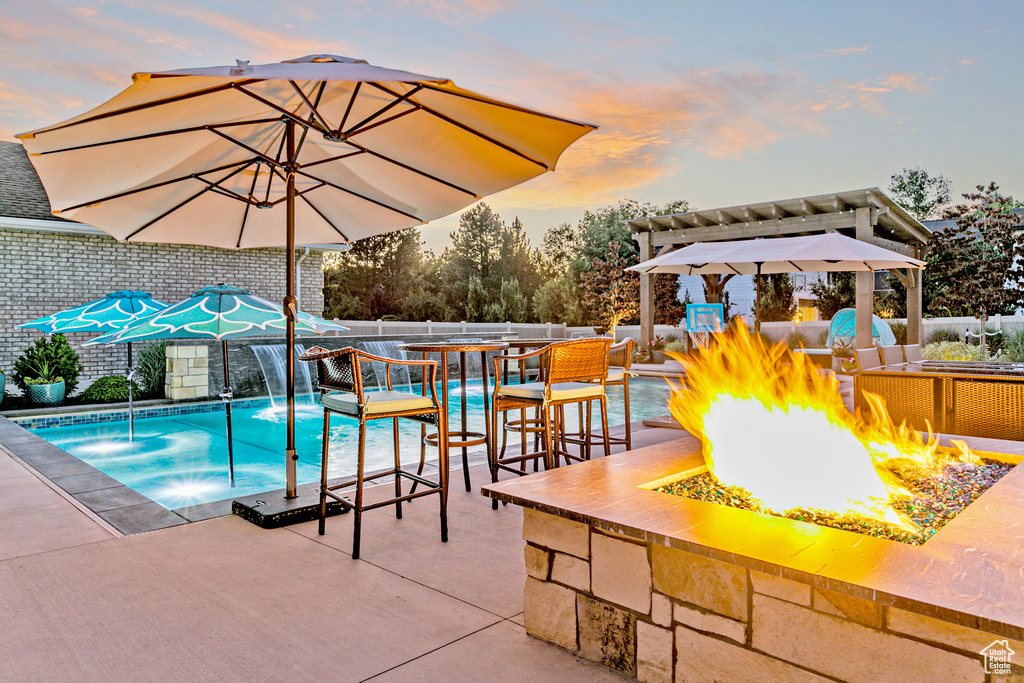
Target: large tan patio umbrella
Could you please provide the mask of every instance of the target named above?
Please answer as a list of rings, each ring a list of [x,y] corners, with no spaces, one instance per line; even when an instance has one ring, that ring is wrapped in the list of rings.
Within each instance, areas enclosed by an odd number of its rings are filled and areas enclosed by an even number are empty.
[[[766,274],[805,272],[877,271],[904,268],[924,268],[926,262],[835,232],[794,237],[697,243],[661,255],[626,269],[646,273],[672,273],[690,275],[721,274],[729,275],[754,274],[757,286],[755,328],[760,331],[760,275]]]
[[[285,247],[288,253],[284,309],[295,315],[295,245],[339,244],[423,224],[457,211],[486,196],[552,170],[563,150],[595,126],[543,114],[460,89],[448,80],[372,66],[364,61],[327,55],[313,55],[276,64],[225,66],[133,75],[133,85],[109,101],[71,120],[18,136],[36,167],[56,214],[93,225],[120,240],[203,245],[226,248]],[[286,496],[295,497],[294,404],[294,357],[287,353],[287,389]],[[294,319],[289,317],[287,328],[288,349],[294,345]]]

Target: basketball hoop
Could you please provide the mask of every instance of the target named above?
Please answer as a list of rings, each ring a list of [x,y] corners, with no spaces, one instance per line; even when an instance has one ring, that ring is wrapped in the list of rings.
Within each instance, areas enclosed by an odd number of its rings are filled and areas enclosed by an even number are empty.
[[[710,332],[706,331],[690,331],[688,333],[691,341],[691,345],[695,348],[707,349],[710,341]]]

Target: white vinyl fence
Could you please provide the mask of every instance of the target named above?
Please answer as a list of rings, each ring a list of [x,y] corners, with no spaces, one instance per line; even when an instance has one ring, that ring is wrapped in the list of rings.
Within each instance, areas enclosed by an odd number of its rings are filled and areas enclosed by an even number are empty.
[[[560,323],[496,323],[384,321],[348,321],[335,319],[335,322],[350,328],[349,332],[333,333],[342,336],[408,337],[414,335],[431,335],[502,334],[515,335],[519,338],[564,338],[595,335],[593,327],[570,327]],[[762,333],[777,341],[783,341],[797,332],[812,346],[817,346],[829,329],[829,321],[798,322],[766,322],[761,325]],[[978,321],[971,317],[926,319],[922,321],[924,341],[938,329],[955,329],[962,338],[966,332],[978,334]],[[992,316],[985,326],[1007,333],[1024,329],[1024,316]],[[663,338],[686,339],[686,326],[655,325],[654,334]],[[640,340],[640,325],[625,325],[617,328],[615,336],[618,341],[630,337]],[[894,319],[888,322],[906,323],[906,319]]]

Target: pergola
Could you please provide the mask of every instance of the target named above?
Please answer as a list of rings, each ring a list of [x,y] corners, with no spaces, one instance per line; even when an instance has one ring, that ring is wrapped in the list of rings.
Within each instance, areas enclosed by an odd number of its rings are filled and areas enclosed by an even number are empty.
[[[877,187],[831,194],[626,220],[639,246],[641,263],[665,251],[700,242],[793,236],[835,231],[911,257],[923,259],[931,232]],[[856,277],[856,348],[870,347],[872,335],[873,272],[857,272]],[[922,289],[921,271],[913,270],[890,270],[907,289],[907,342],[913,344],[921,342]],[[652,274],[640,274],[641,320],[641,346],[647,348],[653,339],[654,300]]]

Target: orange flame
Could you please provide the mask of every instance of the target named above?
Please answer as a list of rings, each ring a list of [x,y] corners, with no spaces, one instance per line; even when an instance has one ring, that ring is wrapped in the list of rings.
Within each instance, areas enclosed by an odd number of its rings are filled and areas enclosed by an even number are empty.
[[[869,394],[870,414],[854,416],[844,406],[835,378],[820,375],[806,354],[793,353],[782,343],[770,347],[741,325],[716,337],[717,344],[688,357],[674,354],[686,370],[686,386],[673,385],[669,409],[681,426],[702,440],[704,459],[711,474],[722,484],[741,487],[758,499],[765,508],[782,514],[797,508],[858,515],[915,531],[917,526],[894,510],[891,502],[910,495],[902,480],[937,474],[945,464],[955,461],[980,462],[962,443],[956,442],[958,454],[938,449],[937,439],[929,432],[926,438],[904,425],[894,425],[881,400]]]

